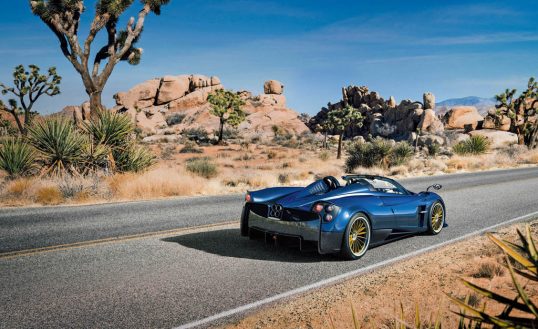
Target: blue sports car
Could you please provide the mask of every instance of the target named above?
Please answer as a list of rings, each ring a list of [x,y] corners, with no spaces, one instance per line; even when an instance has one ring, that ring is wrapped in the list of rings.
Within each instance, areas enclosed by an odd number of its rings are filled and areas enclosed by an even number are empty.
[[[266,238],[276,240],[280,237],[297,238],[301,249],[305,242],[315,242],[319,254],[338,253],[348,259],[357,259],[364,255],[369,247],[381,244],[389,240],[405,235],[425,232],[438,235],[446,224],[446,212],[445,203],[439,195],[428,190],[432,188],[438,190],[442,186],[438,184],[431,185],[426,191],[418,193],[411,192],[395,181],[386,177],[371,175],[348,175],[342,177],[345,182],[344,187],[334,176],[327,176],[305,187],[277,187],[247,192],[241,219],[241,235],[251,237],[260,233]]]

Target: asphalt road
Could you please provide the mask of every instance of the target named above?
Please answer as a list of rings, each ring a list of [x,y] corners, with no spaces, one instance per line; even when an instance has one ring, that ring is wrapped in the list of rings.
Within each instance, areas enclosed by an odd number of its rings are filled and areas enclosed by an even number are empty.
[[[0,328],[56,328],[60,327],[99,328],[171,328],[342,274],[392,259],[405,253],[419,250],[510,219],[538,211],[538,168],[527,169],[411,179],[402,182],[407,188],[418,191],[433,183],[441,183],[445,187],[440,193],[446,201],[448,226],[439,236],[417,236],[404,239],[372,249],[359,261],[347,262],[331,256],[319,256],[313,252],[300,252],[294,249],[272,247],[240,237],[237,224],[187,231],[169,236],[159,235],[72,248],[68,247],[52,251],[19,256],[2,257],[2,253],[18,250],[172,229],[227,221],[239,217],[242,196],[212,197],[93,206],[34,209],[0,209]]]

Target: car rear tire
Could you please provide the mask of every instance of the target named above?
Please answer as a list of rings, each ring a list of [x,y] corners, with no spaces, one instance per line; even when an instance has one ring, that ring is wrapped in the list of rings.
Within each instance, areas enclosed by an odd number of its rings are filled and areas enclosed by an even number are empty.
[[[430,209],[428,221],[428,232],[433,235],[439,234],[443,228],[445,220],[445,209],[443,205],[440,201],[435,201],[432,205]]]
[[[240,230],[241,236],[245,236],[243,237],[249,236],[248,215],[249,217],[249,205],[247,204],[245,204],[242,211],[240,222]]]
[[[343,239],[342,244],[341,254],[345,259],[354,260],[361,258],[367,251],[370,243],[371,235],[371,225],[366,215],[362,213],[358,213],[351,218],[346,228]]]

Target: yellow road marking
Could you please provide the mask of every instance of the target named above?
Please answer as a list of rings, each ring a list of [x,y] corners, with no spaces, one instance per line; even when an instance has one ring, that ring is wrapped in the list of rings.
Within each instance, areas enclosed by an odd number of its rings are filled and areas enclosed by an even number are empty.
[[[188,227],[166,230],[129,235],[113,237],[65,244],[43,247],[0,253],[0,259],[10,259],[22,256],[28,256],[41,253],[65,250],[103,244],[108,244],[141,239],[152,237],[168,236],[170,235],[192,231],[223,226],[228,226],[232,224],[236,224],[237,220],[229,221],[219,223],[203,225],[192,227]]]

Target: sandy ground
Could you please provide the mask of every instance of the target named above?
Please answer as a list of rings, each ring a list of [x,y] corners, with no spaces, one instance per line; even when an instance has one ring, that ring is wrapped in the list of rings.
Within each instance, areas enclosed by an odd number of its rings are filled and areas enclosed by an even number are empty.
[[[353,328],[351,305],[355,308],[363,328],[393,328],[400,318],[400,302],[403,306],[406,323],[414,324],[416,308],[418,307],[421,321],[426,327],[435,323],[437,319],[441,320],[443,328],[457,328],[459,317],[450,311],[459,311],[444,294],[448,294],[463,299],[469,294],[473,298],[478,296],[465,287],[459,279],[463,278],[481,286],[508,296],[515,296],[514,289],[508,271],[498,265],[505,259],[500,250],[485,236],[479,236],[384,268],[380,270],[348,280],[339,284],[317,290],[299,297],[264,308],[238,322],[224,327],[240,329],[263,328],[331,328],[329,317],[333,320],[335,328]],[[519,243],[516,233],[516,227],[524,229],[522,223],[499,230],[495,234],[503,239]],[[520,279],[520,283],[526,284],[527,292],[533,301],[538,301],[538,283]],[[498,272],[491,277],[479,278],[482,268],[489,265]],[[486,309],[495,312],[500,312],[500,306],[491,301],[487,303]],[[534,237],[538,231],[538,219],[530,223]],[[476,305],[483,305],[484,300],[479,298]]]

